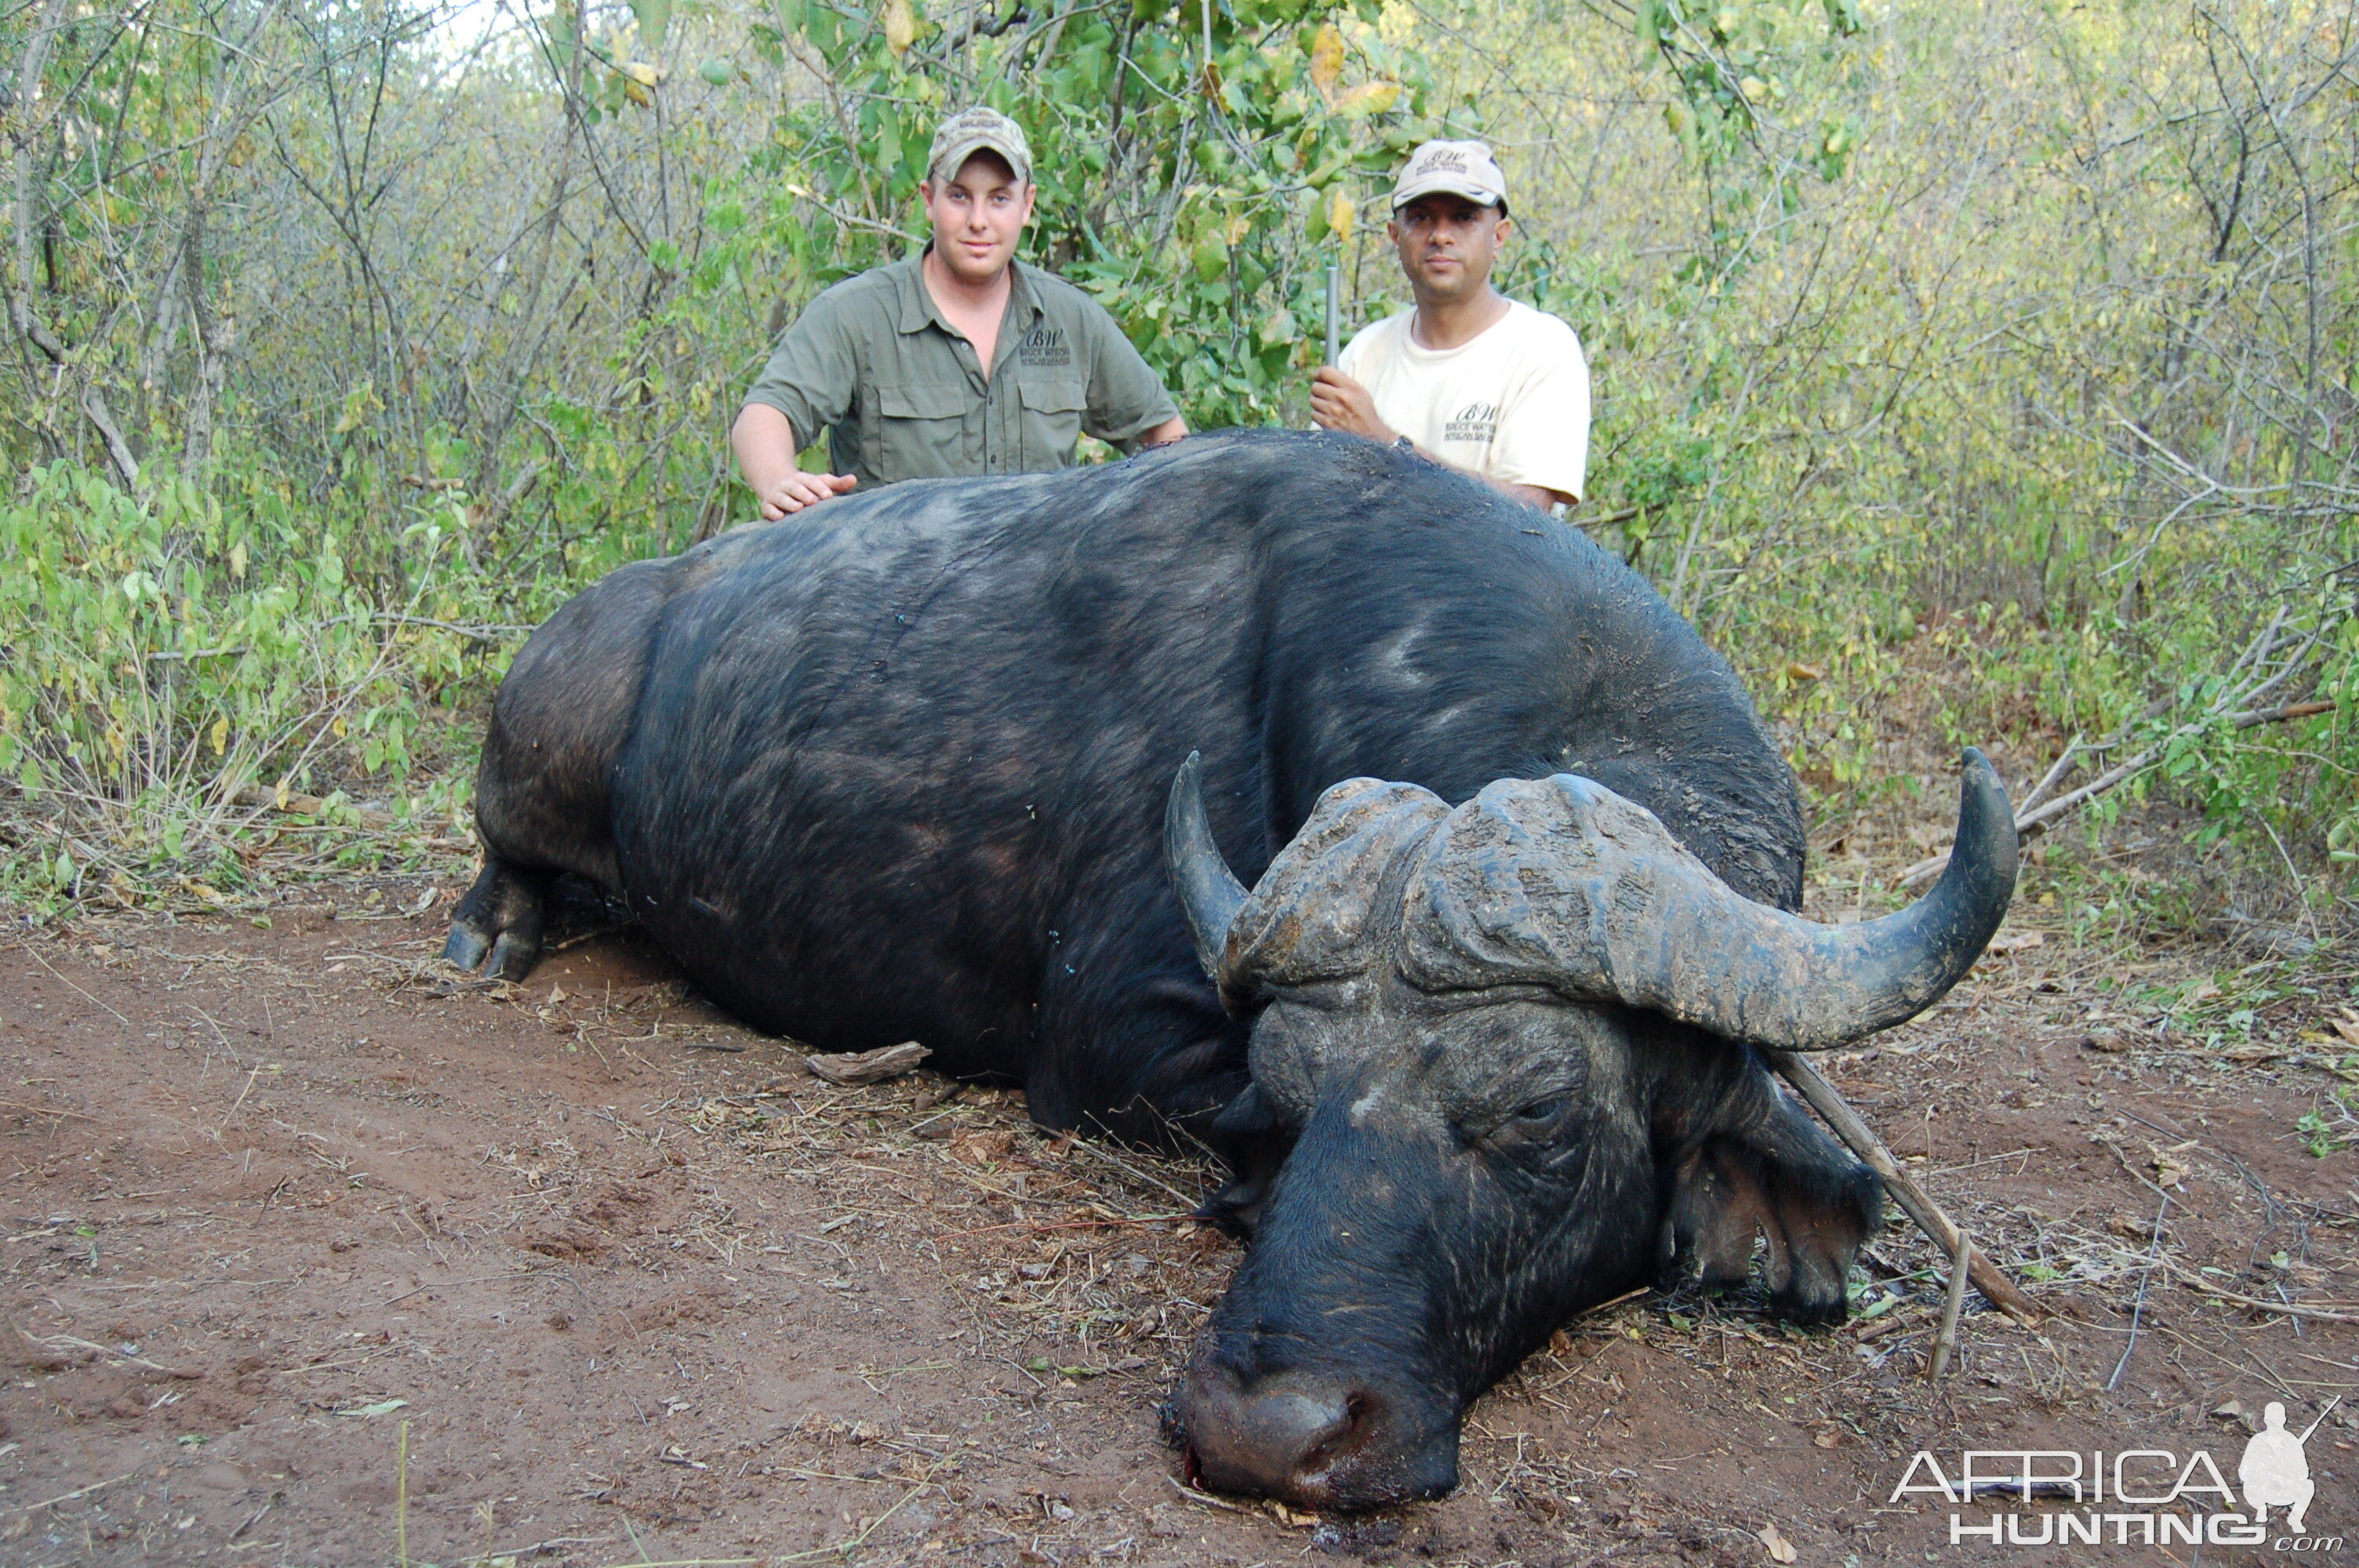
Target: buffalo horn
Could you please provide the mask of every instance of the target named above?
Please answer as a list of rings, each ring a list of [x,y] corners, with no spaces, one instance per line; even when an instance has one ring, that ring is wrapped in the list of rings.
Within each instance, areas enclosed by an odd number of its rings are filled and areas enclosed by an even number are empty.
[[[2006,790],[1984,755],[1971,747],[1963,752],[1959,824],[1951,865],[1929,894],[1891,916],[1847,925],[1821,925],[1750,903],[1712,880],[1723,908],[1730,964],[1714,966],[1723,983],[1698,988],[1698,994],[1663,997],[1664,1010],[1722,1035],[1788,1050],[1832,1049],[1904,1022],[1924,1010],[1965,977],[1998,928],[2009,906],[2018,868],[2018,839]]]
[[[1429,875],[1410,914],[1402,966],[1410,981],[1436,990],[1533,980],[1575,999],[1610,1000],[1673,1017],[1724,1037],[1791,1051],[1835,1048],[1915,1016],[1964,978],[2002,921],[2012,895],[2019,851],[2011,809],[1997,776],[1978,751],[1965,752],[1959,829],[1950,868],[1924,899],[1875,922],[1825,926],[1748,900],[1728,887],[1641,808],[1583,777],[1499,782],[1454,812],[1437,832]]]
[[[1202,798],[1201,753],[1192,750],[1175,777],[1169,797],[1164,832],[1164,853],[1168,875],[1180,899],[1192,936],[1199,963],[1209,979],[1219,979],[1229,930],[1249,893],[1227,866],[1214,840]]]

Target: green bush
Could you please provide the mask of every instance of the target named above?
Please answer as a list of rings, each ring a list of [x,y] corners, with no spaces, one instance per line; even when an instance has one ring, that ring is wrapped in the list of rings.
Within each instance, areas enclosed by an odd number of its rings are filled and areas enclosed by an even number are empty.
[[[165,484],[144,504],[99,474],[62,463],[32,469],[0,516],[0,768],[18,795],[0,843],[0,887],[37,899],[92,892],[92,873],[126,897],[136,886],[239,876],[235,846],[255,815],[251,791],[282,805],[293,794],[325,795],[328,816],[352,823],[351,792],[378,796],[374,811],[397,827],[425,830],[463,805],[467,770],[460,766],[412,793],[422,744],[440,745],[440,718],[484,689],[505,666],[506,633],[466,625],[491,600],[461,550],[467,519],[456,498],[437,498],[391,532],[364,514],[339,517],[293,506],[260,486]]]

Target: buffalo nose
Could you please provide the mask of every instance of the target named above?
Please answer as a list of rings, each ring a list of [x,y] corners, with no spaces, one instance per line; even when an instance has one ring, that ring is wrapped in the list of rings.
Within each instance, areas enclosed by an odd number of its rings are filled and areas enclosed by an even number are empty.
[[[1261,1494],[1315,1507],[1333,1502],[1334,1469],[1358,1450],[1375,1403],[1373,1394],[1319,1378],[1289,1373],[1261,1379],[1248,1390],[1230,1368],[1216,1365],[1191,1369],[1180,1405],[1194,1469],[1207,1483],[1223,1489]]]

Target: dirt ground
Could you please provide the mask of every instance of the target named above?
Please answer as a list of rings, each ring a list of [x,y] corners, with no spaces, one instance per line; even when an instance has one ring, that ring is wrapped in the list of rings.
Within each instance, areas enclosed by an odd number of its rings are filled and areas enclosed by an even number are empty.
[[[2118,966],[2023,931],[1929,1018],[1830,1063],[1831,1075],[2051,1316],[2027,1331],[1972,1299],[1952,1372],[1928,1385],[1940,1264],[1913,1230],[1890,1228],[1869,1251],[1861,1317],[1832,1332],[1784,1328],[1750,1300],[1642,1296],[1578,1320],[1470,1413],[1456,1494],[1364,1519],[1321,1519],[1187,1489],[1158,1415],[1195,1327],[1236,1262],[1232,1244],[1180,1217],[1212,1180],[1206,1166],[1038,1133],[1016,1096],[917,1075],[847,1091],[802,1075],[798,1055],[701,1004],[669,962],[628,932],[585,931],[518,987],[462,983],[436,961],[461,867],[297,890],[265,909],[9,924],[0,940],[0,1562],[280,1564],[733,1563],[1274,1563],[1299,1559],[1483,1564],[2190,1560],[2188,1547],[1951,1548],[1950,1514],[1978,1523],[1997,1505],[1893,1495],[1914,1452],[1990,1448],[2207,1450],[2230,1477],[2264,1400],[2283,1401],[2297,1431],[2359,1381],[2359,1173],[2348,1149],[2314,1158],[2297,1126],[2347,1068],[2343,980],[2277,1001],[2223,1042],[2166,1026],[2117,989]],[[2315,1530],[2359,1536],[2359,1431],[2340,1405],[2309,1442]]]

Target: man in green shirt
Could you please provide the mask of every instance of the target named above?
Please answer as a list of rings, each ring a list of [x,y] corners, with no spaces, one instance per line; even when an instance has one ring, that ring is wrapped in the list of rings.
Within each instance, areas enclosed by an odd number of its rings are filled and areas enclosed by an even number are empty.
[[[978,106],[945,120],[934,140],[922,194],[933,228],[932,243],[920,254],[844,280],[819,295],[781,339],[733,426],[732,445],[765,519],[777,519],[864,484],[919,478],[1041,471],[1072,465],[1081,432],[1130,449],[1180,439],[1188,430],[1162,385],[1104,309],[1076,287],[1012,259],[1035,200],[1029,145],[1013,120]],[[800,471],[796,454],[822,427],[830,429],[832,474]]]

